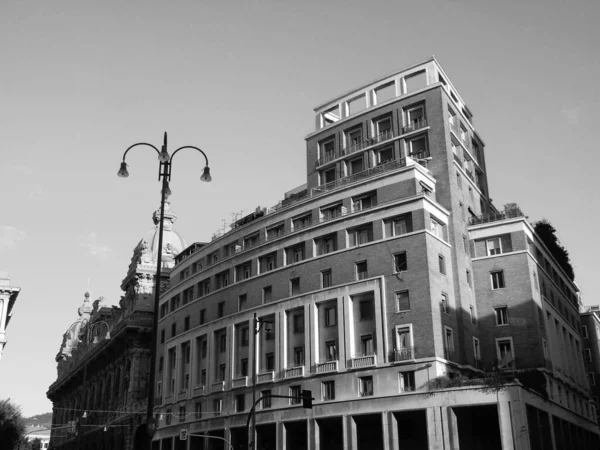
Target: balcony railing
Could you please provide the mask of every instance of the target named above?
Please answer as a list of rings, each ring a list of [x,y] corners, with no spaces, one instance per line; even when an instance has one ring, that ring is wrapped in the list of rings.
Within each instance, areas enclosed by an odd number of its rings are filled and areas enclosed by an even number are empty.
[[[388,130],[377,135],[359,142],[350,145],[340,150],[328,152],[316,161],[316,166],[320,166],[341,157],[355,153],[366,148],[392,139],[394,136],[393,130]]]
[[[312,190],[312,196],[327,192],[357,181],[363,179],[382,173],[406,166],[406,158],[400,158],[402,159],[394,160],[389,162],[340,179],[314,188]]]
[[[363,397],[373,396],[373,390],[366,390],[364,391],[360,391],[359,394],[362,398]]]
[[[514,210],[509,210],[501,212],[494,214],[488,214],[479,216],[471,217],[469,220],[469,225],[475,225],[500,221],[517,218],[525,217],[521,210],[516,209]]]
[[[286,369],[285,370],[285,378],[303,377],[304,375],[304,366],[296,366],[298,367],[294,367]]]
[[[388,130],[383,132],[382,132],[372,138],[372,144],[376,144],[384,142],[393,138],[394,136],[393,130]]]
[[[327,361],[319,363],[316,364],[316,373],[338,372],[338,362],[337,360],[333,360],[331,361]]]
[[[220,382],[213,383],[211,387],[211,392],[219,392],[224,390],[225,382],[223,381],[218,381]]]
[[[374,354],[370,355],[357,356],[350,359],[350,368],[354,369],[367,367],[371,367],[376,365],[376,356],[377,355]]]
[[[243,376],[243,377],[236,378],[232,380],[232,388],[236,388],[245,387],[247,386],[248,377],[247,376]]]
[[[205,386],[203,385],[199,385],[194,388],[193,394],[196,395],[204,395],[205,393]]]
[[[274,380],[274,371],[270,371],[266,372],[260,373],[257,376],[257,383],[262,383],[273,382]]]
[[[398,362],[407,361],[415,359],[414,347],[403,347],[405,348],[395,349],[391,352],[390,359],[391,362]]]
[[[426,119],[422,118],[422,119],[413,122],[406,126],[402,128],[402,132],[403,134],[415,131],[426,127],[427,123]]]

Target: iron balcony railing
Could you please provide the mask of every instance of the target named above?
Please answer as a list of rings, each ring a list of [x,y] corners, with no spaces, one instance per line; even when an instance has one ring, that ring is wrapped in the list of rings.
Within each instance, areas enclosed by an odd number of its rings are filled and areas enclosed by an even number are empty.
[[[391,362],[399,362],[404,361],[411,360],[415,359],[415,347],[403,347],[405,348],[395,349],[391,352],[390,359]]]
[[[316,166],[320,166],[341,157],[352,154],[371,146],[385,142],[395,137],[393,130],[387,130],[372,137],[352,144],[340,150],[326,152],[323,156],[316,161]]]
[[[525,217],[521,210],[515,209],[513,210],[506,210],[502,212],[497,213],[493,213],[477,216],[471,217],[469,220],[469,225],[475,225],[495,222],[512,219],[523,217]]]
[[[426,119],[423,118],[421,119],[413,122],[402,128],[402,130],[403,134],[404,134],[418,130],[427,127],[427,123]]]
[[[350,184],[359,180],[373,176],[377,174],[385,172],[406,166],[406,158],[402,158],[365,170],[317,187],[312,188],[312,196],[333,190],[345,185]]]

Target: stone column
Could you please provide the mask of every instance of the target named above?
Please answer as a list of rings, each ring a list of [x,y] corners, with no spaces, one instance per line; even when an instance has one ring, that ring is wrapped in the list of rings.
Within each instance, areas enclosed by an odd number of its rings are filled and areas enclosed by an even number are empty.
[[[430,407],[426,409],[427,429],[429,445],[429,450],[444,450],[444,445],[443,436],[441,408],[437,407]]]
[[[515,450],[513,439],[513,425],[511,421],[510,402],[506,401],[499,400],[498,405],[498,410],[499,424],[502,446],[502,450]]]

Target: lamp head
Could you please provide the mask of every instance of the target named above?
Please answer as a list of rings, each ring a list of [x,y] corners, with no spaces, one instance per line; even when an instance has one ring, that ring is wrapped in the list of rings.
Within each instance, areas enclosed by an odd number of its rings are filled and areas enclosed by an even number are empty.
[[[207,166],[204,167],[203,173],[200,179],[205,182],[209,182],[213,179],[212,178],[210,174],[210,168]]]
[[[163,147],[162,150],[159,155],[158,158],[161,163],[165,163],[169,161],[170,160],[170,156],[167,150],[166,151],[166,147]]]
[[[121,164],[120,169],[118,172],[118,176],[124,178],[129,176],[129,174],[127,169],[127,165],[124,160]]]
[[[172,192],[168,184],[167,184],[164,189],[164,193],[165,197],[168,197],[172,195]]]

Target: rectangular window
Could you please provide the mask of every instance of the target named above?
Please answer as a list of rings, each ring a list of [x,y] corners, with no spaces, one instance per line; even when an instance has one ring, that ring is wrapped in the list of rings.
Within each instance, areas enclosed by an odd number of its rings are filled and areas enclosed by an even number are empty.
[[[322,284],[322,288],[327,288],[332,286],[332,273],[331,269],[328,269],[321,272]]]
[[[244,237],[243,241],[243,245],[245,249],[254,247],[254,246],[258,245],[259,241],[259,235],[260,234],[257,233]]]
[[[306,244],[302,243],[285,249],[286,261],[287,265],[296,263],[300,262],[305,259],[305,245]]]
[[[416,158],[424,158],[428,156],[427,138],[424,134],[423,136],[416,137],[408,140],[408,150],[409,156]]]
[[[375,354],[374,353],[374,348],[373,337],[370,333],[369,335],[365,335],[361,336],[361,347],[363,356],[367,356]]]
[[[272,240],[277,238],[283,236],[284,232],[284,225],[285,224],[281,223],[266,230],[267,238],[267,240]]]
[[[337,360],[337,347],[336,342],[335,340],[325,341],[326,353],[326,360],[329,361],[333,361]]]
[[[358,280],[362,280],[368,278],[367,261],[361,261],[363,262],[358,262],[355,264],[356,268],[356,279]]]
[[[224,316],[224,312],[225,302],[219,302],[218,305],[218,317],[220,318]]]
[[[501,241],[500,237],[493,237],[495,238],[488,239],[486,242],[487,252],[488,256],[500,254],[502,254],[502,250]]]
[[[396,292],[396,312],[405,312],[410,310],[410,306],[409,291],[407,290],[403,290],[405,291]]]
[[[399,372],[399,389],[401,393],[406,392],[410,392],[415,391],[415,373],[416,372],[412,371]]]
[[[222,408],[222,399],[217,399],[213,400],[213,412],[215,416],[219,416],[221,414]]]
[[[241,335],[241,346],[244,347],[248,346],[249,344],[249,329],[248,327],[244,327],[240,329]]]
[[[386,147],[376,151],[377,162],[377,166],[378,165],[386,164],[394,159],[394,148],[392,147]]]
[[[244,280],[250,278],[251,274],[251,262],[247,262],[242,264],[235,267],[236,279],[238,281]]]
[[[205,386],[206,384],[206,378],[207,372],[206,374],[206,369],[202,369],[201,373],[200,384],[201,386]]]
[[[323,401],[335,400],[335,383],[332,379],[331,381],[327,381],[322,383],[322,395]]]
[[[480,360],[481,359],[480,348],[479,339],[475,337],[473,337],[473,345],[474,357],[476,360]]]
[[[406,271],[408,270],[407,257],[406,252],[402,252],[400,253],[394,254],[394,272],[401,272]]]
[[[225,352],[226,350],[226,341],[227,343],[226,335],[225,333],[221,333],[219,336],[219,351],[221,352]]]
[[[473,305],[470,305],[470,318],[471,322],[473,325],[477,325],[477,315],[475,309]]]
[[[262,291],[263,297],[263,303],[267,303],[271,301],[272,301],[272,286],[265,286],[267,287],[263,287]]]
[[[319,143],[319,147],[320,153],[319,151],[320,158],[324,160],[323,162],[326,162],[335,159],[334,149],[335,151],[335,143],[333,139],[329,139]]]
[[[236,412],[243,412],[245,409],[245,394],[240,394],[235,396],[235,404]]]
[[[448,327],[444,327],[445,330],[444,335],[444,345],[446,353],[446,358],[449,360],[454,360],[454,344],[453,329]]]
[[[335,233],[316,239],[315,241],[317,253],[319,256],[333,252],[337,250],[337,237]]]
[[[438,255],[438,262],[439,270],[440,274],[446,275],[446,269],[445,260],[444,256],[440,255]]]
[[[242,377],[248,375],[248,360],[249,359],[245,358],[241,360],[240,365],[240,374]]]
[[[372,320],[374,315],[373,314],[373,301],[372,299],[368,299],[366,300],[361,300],[359,303],[359,317],[361,321],[364,320]]]
[[[161,332],[160,337],[161,335],[160,339],[160,342],[161,344],[165,342],[165,329],[162,329]]]
[[[368,396],[373,396],[373,377],[371,376],[367,376],[365,377],[360,377],[359,380],[359,394],[361,397]]]
[[[309,214],[298,217],[292,219],[292,227],[294,231],[296,231],[307,227],[311,225],[311,215]]]
[[[506,339],[497,339],[496,342],[497,358],[498,362],[497,365],[498,369],[514,368],[514,353],[512,343],[512,338]]]
[[[290,296],[300,295],[300,278],[297,277],[290,280]]]
[[[352,198],[352,207],[353,211],[360,211],[371,208],[377,205],[377,198],[375,192],[371,192],[367,194],[362,194],[359,196]]]
[[[200,402],[196,402],[195,405],[195,417],[196,419],[200,419],[202,416],[202,403]]]
[[[448,314],[449,314],[448,302],[448,298],[447,294],[443,293],[441,295],[441,309],[443,313]]]
[[[581,333],[582,337],[587,339],[588,337],[588,331],[587,326],[583,325],[581,327]]]
[[[443,225],[432,216],[431,217],[431,227],[430,231],[437,237],[443,240],[444,238],[444,234]]]
[[[296,366],[300,366],[304,365],[304,347],[295,347],[294,350],[294,365]]]
[[[331,220],[342,216],[342,203],[338,203],[336,204],[321,208],[320,214],[322,221]]]
[[[179,421],[182,422],[186,420],[186,409],[184,405],[183,407],[179,407]]]
[[[464,252],[467,254],[469,254],[468,240],[466,236],[464,234],[463,236],[463,244]]]
[[[226,373],[226,364],[220,364],[219,369],[218,380],[221,381],[225,381]]]
[[[297,385],[298,386],[290,386],[289,391],[289,396],[291,397],[290,402],[291,405],[296,405],[301,403],[302,401],[301,390],[301,386]]]
[[[498,307],[494,308],[496,321],[496,325],[508,325],[507,308],[506,306],[501,306],[503,307]]]
[[[369,225],[363,226],[357,228],[351,229],[347,231],[348,235],[348,242],[350,247],[362,245],[372,241],[373,239],[373,233],[372,226],[370,223]]]
[[[199,319],[200,325],[203,325],[205,323],[206,315],[206,309],[201,309],[199,315],[200,315]]]
[[[302,313],[298,314],[293,315],[293,332],[296,333],[303,333],[304,331],[304,316]]]
[[[247,306],[247,294],[242,294],[238,296],[238,311],[243,311]]]
[[[324,310],[325,322],[325,326],[328,327],[335,326],[337,322],[337,309],[334,305],[330,307],[326,307]]]
[[[201,356],[202,358],[206,358],[207,356],[207,342],[206,337],[203,337],[201,343]]]
[[[458,190],[459,189],[463,190],[462,189],[462,180],[460,174],[458,172],[456,174]]]
[[[270,352],[265,355],[265,359],[266,371],[273,371],[274,369],[274,353]]]
[[[592,362],[592,357],[591,350],[587,348],[585,349],[584,350],[584,360],[587,362]]]
[[[184,319],[184,331],[188,331],[190,328],[190,316],[186,316]]]
[[[177,326],[176,328],[176,323],[173,323],[171,327],[171,337],[173,337],[177,334],[176,330]]]
[[[501,271],[497,271],[491,272],[491,279],[492,289],[495,290],[500,289],[505,287],[505,282],[504,277],[503,270],[499,270]]]
[[[595,386],[595,374],[593,372],[589,372],[588,375],[589,382],[590,386]]]
[[[261,390],[262,402],[262,408],[270,408],[271,406],[271,390],[263,390],[262,392]]]
[[[384,221],[384,226],[385,236],[388,237],[400,236],[413,231],[412,226],[412,214],[405,214],[407,215],[400,216],[390,219]]]

